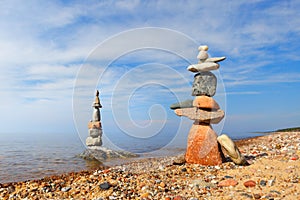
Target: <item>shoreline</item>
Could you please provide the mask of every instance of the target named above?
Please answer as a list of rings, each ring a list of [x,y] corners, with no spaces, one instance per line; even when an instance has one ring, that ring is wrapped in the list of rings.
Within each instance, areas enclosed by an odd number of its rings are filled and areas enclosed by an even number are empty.
[[[170,156],[158,158],[142,158],[132,162],[125,164],[108,167],[104,166],[95,170],[75,172],[46,177],[42,179],[18,182],[4,183],[0,184],[0,199],[14,198],[45,199],[73,199],[71,198],[102,199],[134,198],[143,199],[188,199],[192,198],[197,199],[255,199],[296,199],[300,194],[300,175],[297,169],[300,169],[300,132],[275,132],[270,134],[243,139],[234,141],[251,166],[238,166],[229,161],[224,163],[219,166],[204,166],[193,164],[174,164],[175,159],[180,159],[180,156]],[[252,187],[244,186],[248,180]],[[225,186],[221,184],[233,184],[237,184]]]

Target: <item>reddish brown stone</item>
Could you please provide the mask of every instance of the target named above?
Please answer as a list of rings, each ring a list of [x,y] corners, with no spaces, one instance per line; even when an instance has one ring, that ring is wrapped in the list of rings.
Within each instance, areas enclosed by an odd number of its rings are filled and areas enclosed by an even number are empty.
[[[225,179],[227,180],[220,181],[218,185],[220,187],[224,187],[235,186],[239,183],[235,180],[233,179]]]
[[[220,108],[217,102],[211,97],[206,96],[202,95],[204,96],[199,96],[195,97],[194,101],[193,102],[193,106],[199,108],[215,110],[221,109]]]
[[[218,145],[217,139],[217,135],[213,130],[210,125],[194,124],[193,124],[191,128],[189,133],[188,140],[187,149],[185,157],[187,163],[192,163],[206,165],[218,165],[222,163],[222,153]]]
[[[249,181],[244,182],[244,186],[247,187],[255,187],[256,186],[256,182],[252,180],[247,180]]]
[[[97,121],[99,122],[89,122],[88,125],[88,129],[95,128],[99,129],[103,126],[101,126],[101,122]]]

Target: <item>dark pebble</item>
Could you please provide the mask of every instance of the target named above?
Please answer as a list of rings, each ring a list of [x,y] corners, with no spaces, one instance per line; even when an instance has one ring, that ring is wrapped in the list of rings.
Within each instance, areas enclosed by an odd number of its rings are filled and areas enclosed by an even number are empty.
[[[223,177],[226,179],[233,179],[233,177],[231,176],[226,175],[226,176]]]
[[[275,193],[279,195],[281,195],[281,193],[280,192],[275,190],[271,190],[270,192]]]
[[[261,197],[261,195],[259,194],[255,194],[253,195],[254,199],[260,199]]]
[[[242,193],[241,196],[247,197],[252,199],[254,197],[250,194],[246,193]]]
[[[261,186],[266,186],[267,185],[267,181],[263,180],[261,180],[260,183]]]
[[[183,172],[187,172],[187,169],[186,168],[182,168],[181,171]]]
[[[274,197],[271,195],[267,195],[265,198],[269,200],[274,200]]]
[[[104,190],[108,190],[110,188],[110,184],[107,182],[103,182],[105,183],[100,184],[100,188]]]

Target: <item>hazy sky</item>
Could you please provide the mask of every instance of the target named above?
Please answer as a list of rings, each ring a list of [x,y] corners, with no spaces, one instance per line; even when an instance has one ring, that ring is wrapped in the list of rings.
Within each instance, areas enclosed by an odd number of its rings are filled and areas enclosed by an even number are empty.
[[[300,1],[266,1],[195,1],[35,1],[0,1],[0,78],[1,82],[0,89],[1,102],[0,107],[0,133],[75,133],[77,127],[82,135],[87,134],[87,122],[91,119],[92,105],[95,89],[100,89],[103,125],[106,133],[121,130],[140,137],[148,137],[160,131],[164,126],[170,131],[178,130],[178,123],[183,122],[167,107],[178,100],[191,99],[191,87],[194,75],[185,68],[191,63],[197,63],[197,46],[205,44],[209,46],[210,57],[226,56],[226,60],[220,63],[220,70],[214,71],[219,80],[216,98],[227,115],[220,128],[225,133],[241,133],[249,131],[263,131],[300,125]],[[182,119],[184,124],[190,125],[190,120]],[[79,95],[72,95],[78,89]]]

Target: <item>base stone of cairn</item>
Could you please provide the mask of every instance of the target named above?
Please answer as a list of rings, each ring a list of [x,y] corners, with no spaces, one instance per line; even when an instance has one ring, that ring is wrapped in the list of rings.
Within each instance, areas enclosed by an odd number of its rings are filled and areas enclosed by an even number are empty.
[[[193,163],[205,165],[220,165],[222,162],[224,158],[222,154],[220,152],[219,146],[217,140],[217,135],[210,125],[197,124],[193,124],[191,128],[188,136],[187,149],[185,157],[187,163]]]

